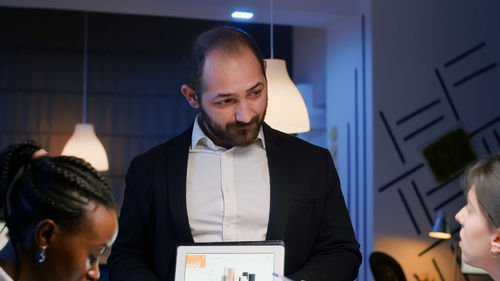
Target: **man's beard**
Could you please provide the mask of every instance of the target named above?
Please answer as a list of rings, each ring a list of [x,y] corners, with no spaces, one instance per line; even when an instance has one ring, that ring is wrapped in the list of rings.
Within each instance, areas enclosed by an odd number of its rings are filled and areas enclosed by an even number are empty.
[[[238,121],[226,124],[225,128],[213,121],[208,115],[201,105],[200,108],[200,120],[202,125],[206,126],[210,133],[220,140],[224,145],[235,146],[245,146],[249,145],[256,139],[259,132],[261,126],[263,122],[266,111],[261,115],[256,115],[247,123],[242,122]]]

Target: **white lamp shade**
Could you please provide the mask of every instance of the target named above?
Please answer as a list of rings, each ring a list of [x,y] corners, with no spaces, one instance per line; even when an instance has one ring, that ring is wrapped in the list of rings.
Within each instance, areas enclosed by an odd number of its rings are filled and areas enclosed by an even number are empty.
[[[275,129],[289,134],[306,132],[310,130],[310,121],[306,105],[300,93],[295,85],[290,78],[287,71],[285,61],[280,59],[266,59],[266,76],[268,84],[268,105],[265,122]]]
[[[62,155],[73,156],[81,158],[89,163],[98,171],[105,171],[109,170],[108,158],[102,144],[97,137],[92,124],[82,123],[76,125],[73,134],[63,148]]]

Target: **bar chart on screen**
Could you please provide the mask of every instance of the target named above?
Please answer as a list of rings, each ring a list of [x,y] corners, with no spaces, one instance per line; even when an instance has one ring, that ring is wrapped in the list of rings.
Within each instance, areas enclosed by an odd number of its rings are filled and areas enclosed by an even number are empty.
[[[187,255],[186,260],[186,268],[205,268],[206,266],[206,255]]]
[[[186,256],[185,281],[196,281],[200,280],[211,281],[257,281],[273,281],[272,273],[274,269],[273,263],[274,259],[274,254],[262,254],[258,253],[252,254],[227,254],[216,253],[212,254],[189,254]]]

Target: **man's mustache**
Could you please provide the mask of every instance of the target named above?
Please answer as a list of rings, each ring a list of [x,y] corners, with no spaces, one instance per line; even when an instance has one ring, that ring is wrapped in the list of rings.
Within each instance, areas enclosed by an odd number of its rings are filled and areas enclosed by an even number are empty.
[[[248,126],[252,124],[258,124],[259,122],[259,117],[260,116],[256,115],[247,123],[239,121],[236,121],[228,124],[227,127],[244,127]]]

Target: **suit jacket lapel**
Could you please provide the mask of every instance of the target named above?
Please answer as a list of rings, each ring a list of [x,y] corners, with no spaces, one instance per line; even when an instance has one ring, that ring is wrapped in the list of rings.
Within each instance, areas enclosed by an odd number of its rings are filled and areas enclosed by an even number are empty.
[[[184,133],[170,141],[171,145],[169,146],[167,164],[167,185],[170,210],[170,214],[174,223],[174,226],[180,242],[192,242],[193,238],[191,232],[188,219],[186,203],[186,181],[188,156],[191,139],[193,125],[191,125]]]
[[[266,124],[263,124],[263,128],[270,176],[271,197],[270,202],[270,213],[266,240],[284,240],[285,236],[288,211],[288,207],[290,199],[290,193],[288,189],[292,182],[288,167],[288,157],[286,152],[283,148],[285,144],[280,141],[280,132],[275,131]]]

